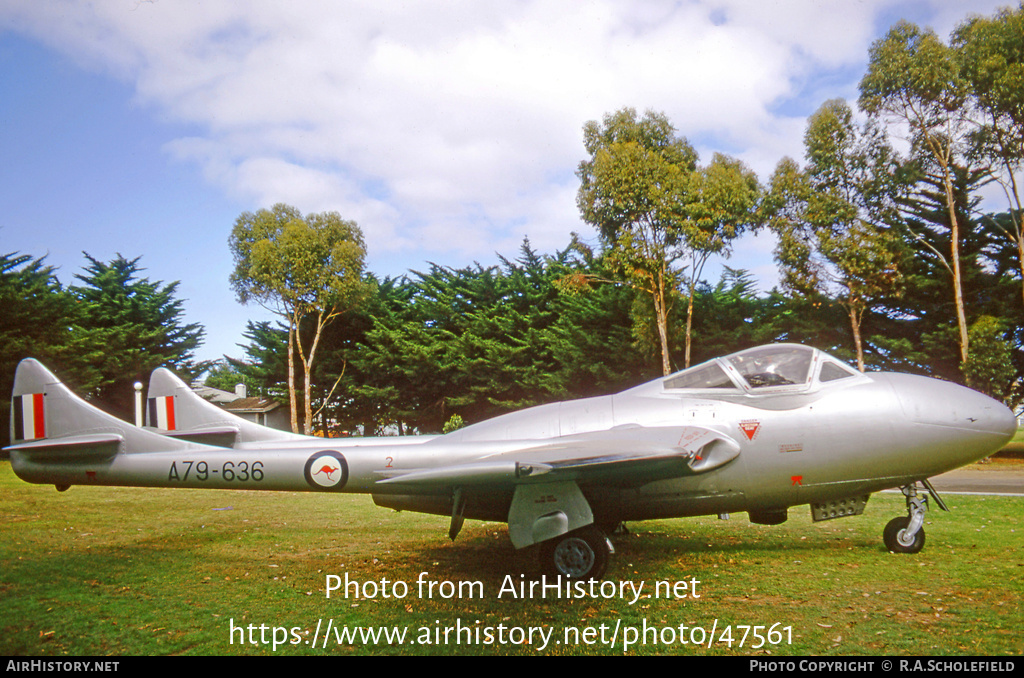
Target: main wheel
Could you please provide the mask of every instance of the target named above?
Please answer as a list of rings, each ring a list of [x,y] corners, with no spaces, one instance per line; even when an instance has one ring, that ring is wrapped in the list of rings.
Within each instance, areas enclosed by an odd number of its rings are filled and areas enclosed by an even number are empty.
[[[906,537],[905,532],[910,523],[910,517],[900,517],[892,520],[887,524],[883,532],[883,538],[886,548],[892,553],[917,553],[921,551],[925,543],[925,532],[922,526],[911,540]]]
[[[600,579],[606,571],[611,551],[611,547],[606,536],[598,529],[588,526],[545,542],[541,552],[542,564],[546,570],[553,574],[576,579]]]

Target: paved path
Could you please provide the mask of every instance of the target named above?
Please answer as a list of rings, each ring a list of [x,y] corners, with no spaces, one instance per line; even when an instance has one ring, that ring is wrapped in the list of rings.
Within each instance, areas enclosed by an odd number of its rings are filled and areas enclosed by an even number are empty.
[[[931,482],[939,493],[967,493],[1004,494],[1024,496],[1024,468],[1017,466],[1009,470],[996,463],[990,464],[978,464],[946,473],[932,478]]]

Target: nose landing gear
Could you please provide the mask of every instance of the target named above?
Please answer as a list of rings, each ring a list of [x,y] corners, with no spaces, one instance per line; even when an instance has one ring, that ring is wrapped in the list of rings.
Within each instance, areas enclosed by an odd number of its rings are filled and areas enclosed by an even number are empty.
[[[924,495],[918,495],[916,483],[900,488],[906,498],[908,516],[893,519],[886,526],[883,532],[883,540],[887,549],[894,553],[918,553],[923,549],[925,542],[925,533],[923,527],[924,517],[928,507],[928,497]],[[922,483],[941,509],[945,511],[949,510],[928,480],[924,479]]]

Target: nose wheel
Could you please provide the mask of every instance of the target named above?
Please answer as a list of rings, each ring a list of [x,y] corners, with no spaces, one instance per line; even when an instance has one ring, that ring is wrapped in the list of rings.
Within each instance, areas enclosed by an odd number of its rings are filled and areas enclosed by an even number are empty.
[[[893,553],[918,553],[923,549],[925,541],[925,531],[919,524],[916,530],[912,529],[913,520],[909,517],[900,517],[892,520],[887,524],[883,532],[883,539],[887,550]]]
[[[928,508],[928,497],[918,493],[916,483],[900,488],[906,499],[908,516],[893,519],[886,526],[883,532],[883,541],[888,551],[895,553],[918,553],[923,549],[925,542],[925,532],[923,526],[925,514]],[[949,511],[946,506],[927,479],[922,481],[925,487],[942,510]]]

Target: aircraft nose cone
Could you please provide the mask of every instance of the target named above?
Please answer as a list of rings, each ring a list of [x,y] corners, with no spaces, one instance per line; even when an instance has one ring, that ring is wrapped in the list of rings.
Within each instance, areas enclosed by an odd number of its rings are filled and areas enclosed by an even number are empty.
[[[959,465],[990,455],[1005,446],[1017,432],[1017,420],[1011,410],[1001,403],[981,393],[957,384],[929,378],[899,375],[891,382],[907,420],[917,426],[915,436],[919,441],[928,445],[935,455],[945,458],[952,464]]]
[[[1012,411],[1002,403],[985,395],[975,391],[961,387],[956,394],[956,402],[952,404],[954,416],[959,416],[960,420],[959,425],[963,428],[993,435],[1001,447],[1011,440],[1017,430],[1017,420]]]
[[[1011,410],[1007,407],[1003,406],[1001,412],[997,412],[992,421],[992,430],[1003,434],[1006,438],[1007,444],[1016,435],[1019,425],[1017,418]]]

